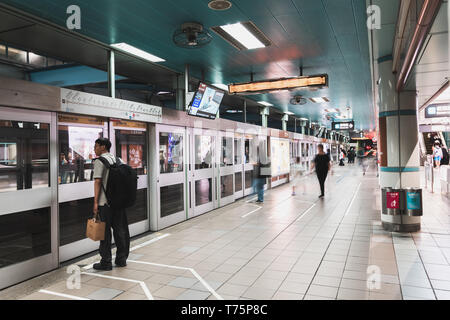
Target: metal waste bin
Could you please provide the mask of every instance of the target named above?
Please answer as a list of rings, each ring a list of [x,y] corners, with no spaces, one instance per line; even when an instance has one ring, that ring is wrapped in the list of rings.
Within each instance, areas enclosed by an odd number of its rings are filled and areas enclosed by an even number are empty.
[[[403,214],[404,210],[404,204],[405,190],[401,189],[387,188],[382,188],[382,214],[388,215],[392,215],[394,216]]]
[[[408,188],[406,189],[405,190],[405,197],[406,201],[405,212],[404,214],[408,216],[422,216],[423,214],[422,194],[422,190],[420,189],[412,188]]]

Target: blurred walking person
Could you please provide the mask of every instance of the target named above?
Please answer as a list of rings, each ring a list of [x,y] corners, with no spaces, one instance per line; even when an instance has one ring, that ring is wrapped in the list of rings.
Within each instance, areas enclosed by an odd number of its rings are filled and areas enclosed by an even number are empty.
[[[325,187],[325,181],[330,170],[331,169],[331,165],[329,156],[325,153],[324,154],[324,149],[322,144],[318,144],[318,153],[315,157],[312,164],[311,169],[315,169],[320,186],[321,191],[321,195],[318,197],[320,198],[324,197]]]

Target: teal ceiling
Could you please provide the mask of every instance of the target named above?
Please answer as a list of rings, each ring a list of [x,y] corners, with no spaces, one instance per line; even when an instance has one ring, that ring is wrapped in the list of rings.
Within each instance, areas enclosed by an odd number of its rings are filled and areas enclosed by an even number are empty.
[[[161,65],[183,73],[185,64],[190,64],[193,77],[201,78],[203,73],[207,82],[218,83],[246,82],[250,80],[250,73],[254,73],[254,80],[298,76],[300,64],[304,75],[327,73],[329,77],[329,88],[313,92],[304,90],[248,96],[252,99],[268,101],[280,110],[294,112],[296,116],[309,118],[313,121],[322,122],[324,109],[351,107],[357,128],[368,129],[374,125],[375,117],[371,101],[371,81],[368,36],[366,24],[366,0],[232,0],[232,8],[223,12],[210,10],[207,5],[209,0],[127,0],[2,0],[2,2],[65,27],[68,16],[66,12],[68,5],[78,5],[81,9],[81,29],[77,32],[107,44],[125,42],[165,59]],[[250,20],[274,43],[266,48],[244,51],[237,50],[210,30],[213,41],[205,47],[197,49],[185,49],[177,47],[172,41],[172,34],[183,22],[194,21],[202,23],[205,28]],[[327,97],[332,101],[322,105],[309,102],[303,106],[289,105],[290,97],[298,94],[308,97]]]

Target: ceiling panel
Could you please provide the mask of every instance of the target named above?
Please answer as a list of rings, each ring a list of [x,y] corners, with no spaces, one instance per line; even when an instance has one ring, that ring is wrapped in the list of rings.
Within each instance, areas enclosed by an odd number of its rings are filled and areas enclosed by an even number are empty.
[[[159,64],[180,73],[184,71],[185,64],[189,64],[191,73],[196,79],[204,76],[207,83],[230,83],[250,80],[250,74],[254,72],[254,79],[259,79],[296,76],[303,65],[303,75],[325,73],[329,75],[330,88],[314,92],[299,90],[288,92],[250,96],[253,100],[264,99],[271,102],[280,110],[291,110],[299,117],[308,117],[316,121],[321,120],[321,109],[311,102],[301,107],[288,105],[290,98],[297,93],[307,96],[328,96],[332,101],[324,107],[340,107],[347,104],[353,104],[355,121],[368,128],[375,120],[370,103],[370,74],[365,5],[363,0],[259,0],[233,0],[231,9],[221,12],[209,10],[206,0],[177,1],[137,0],[130,1],[110,0],[40,0],[38,6],[36,0],[4,0],[3,2],[64,27],[67,19],[66,8],[73,3],[80,6],[82,13],[82,29],[76,32],[108,45],[117,42],[126,42],[167,60]],[[253,21],[272,41],[273,45],[267,48],[244,51],[238,51],[211,31],[209,27],[249,20]],[[186,21],[199,21],[214,37],[209,45],[203,48],[190,50],[177,47],[172,41],[172,33]],[[136,73],[145,78],[147,74],[139,71],[139,63],[130,61],[128,72],[125,64],[120,65],[118,72]],[[396,12],[383,13],[382,23],[395,23]],[[392,38],[382,45],[381,51],[392,48]],[[61,54],[71,56],[66,47],[61,47]],[[158,77],[147,75],[153,82]],[[399,0],[388,0],[397,4]]]

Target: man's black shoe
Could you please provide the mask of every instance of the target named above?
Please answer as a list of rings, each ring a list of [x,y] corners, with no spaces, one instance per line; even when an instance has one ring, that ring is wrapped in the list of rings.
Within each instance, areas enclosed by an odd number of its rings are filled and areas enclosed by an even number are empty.
[[[257,201],[254,202],[258,203],[263,203],[263,201],[257,200]]]
[[[323,195],[319,195],[319,198],[323,198],[325,196]]]
[[[125,267],[127,266],[126,261],[116,261],[115,264],[116,267]]]
[[[112,270],[112,265],[106,265],[101,263],[97,263],[93,265],[93,269],[98,270],[104,271],[108,271]]]

